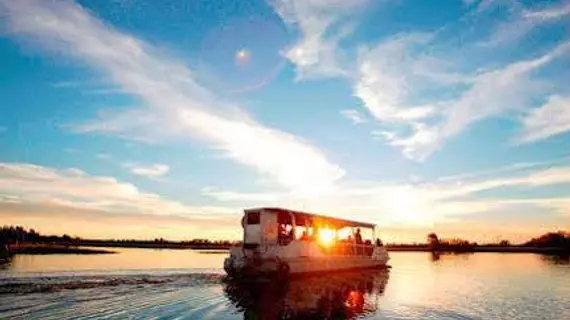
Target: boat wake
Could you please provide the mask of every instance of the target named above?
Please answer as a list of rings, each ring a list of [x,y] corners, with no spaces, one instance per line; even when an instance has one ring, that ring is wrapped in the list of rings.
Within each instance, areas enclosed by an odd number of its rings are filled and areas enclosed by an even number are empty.
[[[175,284],[196,286],[201,285],[215,284],[219,283],[223,277],[221,274],[209,274],[197,273],[195,274],[157,275],[133,275],[111,276],[68,276],[52,277],[9,279],[0,280],[0,295],[42,293],[58,292],[64,290],[71,290],[121,286],[137,286],[166,284],[170,283]]]

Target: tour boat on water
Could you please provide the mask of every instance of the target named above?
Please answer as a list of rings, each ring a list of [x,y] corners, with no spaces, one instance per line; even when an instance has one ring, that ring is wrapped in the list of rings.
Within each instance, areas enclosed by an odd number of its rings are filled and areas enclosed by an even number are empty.
[[[242,245],[230,248],[230,256],[224,260],[224,268],[229,276],[238,277],[276,276],[285,278],[290,276],[311,273],[386,267],[389,257],[387,250],[375,233],[375,224],[359,222],[279,208],[245,209],[242,224],[244,235]]]

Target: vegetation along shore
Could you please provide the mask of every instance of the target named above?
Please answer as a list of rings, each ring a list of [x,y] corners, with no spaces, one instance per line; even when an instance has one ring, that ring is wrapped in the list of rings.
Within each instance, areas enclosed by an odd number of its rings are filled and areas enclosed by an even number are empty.
[[[115,253],[111,251],[84,247],[114,247],[137,248],[172,249],[217,250],[229,249],[233,245],[239,244],[238,241],[195,239],[184,241],[171,241],[163,239],[144,240],[84,239],[67,235],[59,236],[49,236],[43,235],[32,229],[26,229],[20,226],[5,226],[0,229],[0,244],[7,247],[11,254],[59,254],[63,253],[78,254],[102,254]],[[504,240],[494,243],[480,244],[457,238],[449,239],[440,239],[436,233],[429,233],[425,243],[401,244],[389,243],[385,244],[389,251],[409,251],[442,252],[483,252],[516,253],[563,254],[570,254],[570,233],[559,231],[547,233],[519,244],[512,244],[508,241]]]

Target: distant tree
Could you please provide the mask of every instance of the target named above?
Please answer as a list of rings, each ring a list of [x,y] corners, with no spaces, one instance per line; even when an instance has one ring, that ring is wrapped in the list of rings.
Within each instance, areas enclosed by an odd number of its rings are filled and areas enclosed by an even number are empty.
[[[541,247],[561,247],[570,248],[570,233],[560,231],[556,233],[552,232],[544,234],[537,238],[534,238],[524,244],[528,246]]]
[[[505,246],[503,247],[509,246],[511,245],[510,241],[506,240],[502,240],[499,242],[499,246]]]
[[[427,241],[429,248],[433,250],[439,247],[440,242],[438,236],[434,233],[430,233],[427,237]]]

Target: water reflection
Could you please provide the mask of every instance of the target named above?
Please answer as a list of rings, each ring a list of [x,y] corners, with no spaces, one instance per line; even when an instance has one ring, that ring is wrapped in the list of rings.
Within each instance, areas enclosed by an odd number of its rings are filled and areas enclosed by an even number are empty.
[[[444,252],[432,251],[434,252],[429,252],[429,260],[432,262],[436,262],[446,257],[451,257],[454,259],[458,258],[467,259],[475,253],[471,252]]]
[[[569,265],[570,263],[570,255],[541,255],[542,260],[555,265]]]
[[[315,277],[293,280],[285,284],[279,284],[270,282],[258,283],[242,283],[226,280],[224,286],[225,294],[238,310],[243,313],[245,319],[350,319],[375,313],[378,307],[378,299],[384,292],[388,279],[389,273],[385,270],[345,272],[334,275]]]

